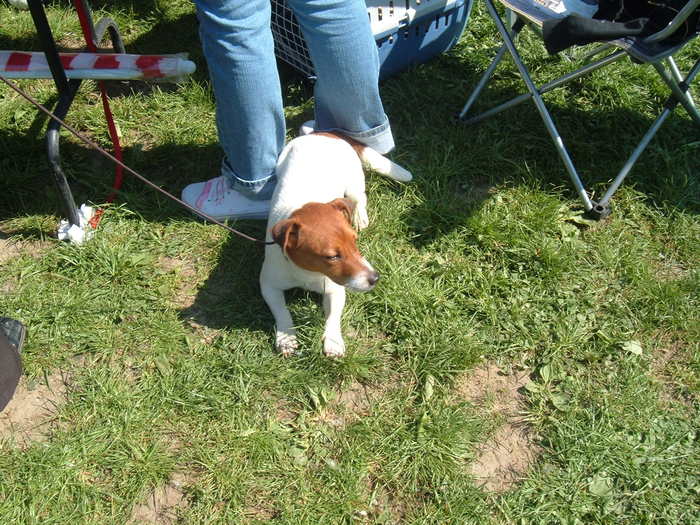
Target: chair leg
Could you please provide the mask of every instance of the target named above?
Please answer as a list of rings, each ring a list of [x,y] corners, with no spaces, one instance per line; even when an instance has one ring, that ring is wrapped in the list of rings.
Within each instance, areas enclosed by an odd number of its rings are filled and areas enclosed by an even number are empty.
[[[457,117],[459,119],[463,119],[471,107],[483,90],[491,78],[497,67],[500,63],[507,49],[505,45],[502,45],[495,57],[480,79]]]
[[[665,121],[675,108],[685,97],[680,99],[673,93],[667,100],[664,109],[647,131],[627,161],[598,204],[603,207],[607,207],[608,203],[642,153]],[[698,60],[686,77],[678,85],[684,95],[687,95],[688,87],[700,70],[700,60]],[[697,110],[693,107],[695,113],[697,114]]]
[[[693,67],[684,81],[679,84],[663,65],[659,62],[651,63],[671,90],[675,98],[687,111],[690,116],[699,127],[700,125],[700,113],[695,106],[691,96],[688,92],[689,86],[692,81],[697,74],[700,67],[700,60],[698,60]]]
[[[473,104],[477,99],[490,80],[497,67],[502,60],[507,50],[505,43],[499,49],[495,57],[480,79],[476,86],[470,95],[464,106],[458,115],[458,119],[463,119]],[[522,22],[516,30],[514,27],[514,34],[516,34],[523,28]]]
[[[626,53],[622,50],[618,50],[613,53],[595,62],[589,63],[575,71],[558,78],[543,85],[537,90],[540,94],[546,93],[570,81],[583,76],[614,62],[624,57]],[[528,92],[520,95],[501,104],[463,121],[467,125],[475,124],[492,116],[532,98],[532,93]],[[462,113],[459,117],[462,118]]]
[[[674,79],[680,84],[683,80],[682,75],[672,55],[667,58],[668,65]],[[690,91],[687,91],[686,94],[692,105],[696,107],[695,102],[691,95]]]
[[[627,175],[658,130],[673,110],[665,108],[645,134],[632,153],[623,167],[598,203],[599,206],[607,208],[609,201],[622,183]]]
[[[458,119],[462,120],[490,80],[497,67],[503,58],[507,49],[504,43],[499,49],[495,57],[478,82],[461,111],[457,116]],[[514,40],[525,25],[520,18],[510,19],[516,15],[508,10],[509,22],[511,29]]]
[[[559,155],[579,196],[583,202],[584,208],[588,213],[595,205],[590,199],[583,185],[569,154],[536,86],[530,76],[509,34],[496,10],[492,0],[485,0],[488,9],[526,85],[539,112],[547,130],[551,137]]]
[[[584,54],[579,61],[586,63],[591,60],[594,56],[598,55],[608,50],[613,47],[612,44],[606,43],[597,46]]]

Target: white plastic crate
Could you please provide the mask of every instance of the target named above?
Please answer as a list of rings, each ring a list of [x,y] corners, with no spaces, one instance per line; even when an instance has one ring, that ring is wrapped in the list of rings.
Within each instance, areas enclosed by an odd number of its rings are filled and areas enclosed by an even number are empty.
[[[466,25],[473,0],[366,0],[369,21],[378,47],[381,66],[380,77],[385,78],[415,64],[424,62],[449,49],[458,41]],[[272,28],[278,57],[309,78],[314,77],[313,65],[299,27],[292,12],[283,0],[272,0]]]

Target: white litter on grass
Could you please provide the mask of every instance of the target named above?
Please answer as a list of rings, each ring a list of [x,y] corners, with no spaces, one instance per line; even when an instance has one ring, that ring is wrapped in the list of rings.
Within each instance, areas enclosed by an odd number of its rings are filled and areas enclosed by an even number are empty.
[[[95,209],[82,203],[80,207],[81,208],[77,209],[80,222],[79,226],[75,224],[71,225],[68,220],[61,220],[58,227],[57,235],[59,240],[67,240],[78,245],[91,238],[94,232],[93,228],[89,223],[90,219],[95,215]]]
[[[28,9],[28,7],[27,0],[9,0],[9,3],[16,8],[21,9]]]

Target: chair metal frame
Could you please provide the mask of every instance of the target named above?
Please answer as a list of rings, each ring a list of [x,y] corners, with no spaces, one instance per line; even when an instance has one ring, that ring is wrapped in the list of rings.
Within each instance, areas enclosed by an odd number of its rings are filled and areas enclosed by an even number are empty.
[[[627,38],[600,45],[585,56],[586,63],[576,70],[538,87],[534,82],[515,45],[516,37],[526,25],[537,27],[537,21],[525,13],[511,10],[507,0],[499,0],[506,9],[506,18],[511,21],[508,28],[497,11],[493,0],[484,0],[490,15],[495,23],[504,43],[468,98],[457,118],[466,124],[474,124],[532,98],[572,182],[588,214],[595,219],[602,219],[610,214],[610,200],[647,146],[664,122],[679,104],[684,107],[694,122],[700,127],[700,113],[689,91],[690,85],[700,71],[700,57],[683,77],[672,56],[697,35],[690,37],[680,45],[666,46],[659,43],[675,32],[700,5],[700,0],[690,0],[677,14],[667,27],[643,39]],[[590,198],[573,163],[561,136],[542,98],[543,94],[603,67],[618,61],[628,55],[634,62],[651,63],[671,91],[661,112],[637,145],[600,200],[595,201]],[[470,109],[490,80],[506,52],[510,53],[527,87],[527,92],[475,116],[466,118]],[[641,53],[635,43],[656,50],[653,55]],[[602,58],[590,62],[593,56],[615,49]]]

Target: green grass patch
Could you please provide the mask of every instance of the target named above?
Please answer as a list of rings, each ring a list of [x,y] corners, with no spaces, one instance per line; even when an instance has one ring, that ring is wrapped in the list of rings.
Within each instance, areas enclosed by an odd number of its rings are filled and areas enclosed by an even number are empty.
[[[523,104],[472,128],[450,122],[495,51],[497,33],[479,3],[459,44],[451,52],[384,82],[380,88],[398,142],[393,158],[415,173],[415,181],[405,186],[368,174],[370,226],[359,238],[361,250],[383,276],[375,292],[349,295],[343,322],[349,353],[340,362],[324,358],[320,346],[323,316],[317,296],[299,290],[288,295],[304,352],[285,360],[273,350],[273,321],[257,288],[263,250],[199,220],[129,177],[93,239],[80,248],[53,239],[60,212],[43,151],[44,119],[6,87],[0,89],[0,314],[21,319],[29,328],[24,353],[23,400],[65,378],[65,393],[56,392],[51,410],[36,413],[40,428],[7,429],[0,414],[0,523],[123,523],[145,519],[186,523],[342,523],[693,524],[700,520],[699,444],[700,410],[700,193],[697,130],[681,111],[670,117],[613,200],[613,216],[601,223],[588,223],[533,105]],[[126,163],[176,194],[188,183],[216,176],[219,164],[213,101],[190,1],[167,2],[94,2],[97,12],[117,19],[129,52],[189,52],[199,69],[179,86],[135,84],[114,87],[112,106],[123,137]],[[545,96],[588,186],[601,192],[667,96],[651,69],[624,64]],[[60,150],[78,202],[100,203],[111,187],[111,166],[65,133]],[[509,445],[496,443],[509,428],[523,428],[532,441],[533,458],[500,490],[491,490],[473,472],[487,446],[500,446],[507,465]],[[109,141],[95,84],[85,81],[66,120],[104,146]],[[0,3],[0,49],[38,49],[28,14]],[[282,65],[283,87],[290,133],[313,113],[309,85]],[[61,46],[78,46],[79,25],[65,3],[51,2],[47,14]],[[568,67],[564,58],[542,56],[534,38],[525,33],[521,42],[539,80],[547,81]],[[507,59],[481,103],[495,102],[524,88]],[[483,371],[529,375],[507,405]],[[56,102],[50,81],[23,81],[18,83],[45,104]],[[484,396],[464,394],[475,369],[484,384]],[[261,237],[265,224],[250,221],[235,226]],[[679,60],[686,66],[699,51],[696,43]]]

